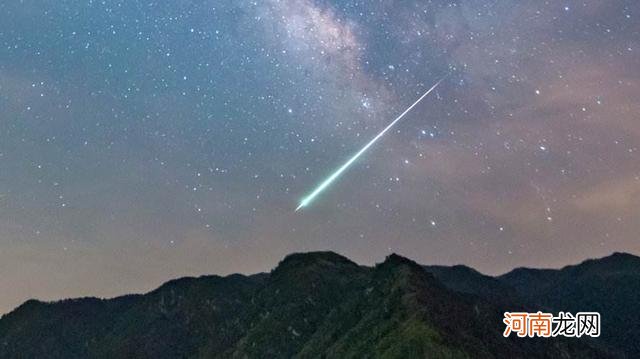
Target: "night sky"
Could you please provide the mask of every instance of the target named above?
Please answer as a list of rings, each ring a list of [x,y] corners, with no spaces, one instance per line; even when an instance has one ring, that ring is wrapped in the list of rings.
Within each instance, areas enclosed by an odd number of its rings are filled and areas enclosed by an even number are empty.
[[[556,267],[617,251],[640,253],[640,2],[634,0],[404,1],[241,0],[157,1],[4,0],[0,2],[0,314],[29,298],[54,299],[77,296],[108,296],[149,290],[169,279],[185,275],[247,273],[270,270],[285,255],[293,251],[334,250],[364,264],[376,263],[393,251],[428,264],[465,264],[492,275],[520,266]],[[309,207],[294,213],[299,201],[438,80],[449,73],[448,78]]]

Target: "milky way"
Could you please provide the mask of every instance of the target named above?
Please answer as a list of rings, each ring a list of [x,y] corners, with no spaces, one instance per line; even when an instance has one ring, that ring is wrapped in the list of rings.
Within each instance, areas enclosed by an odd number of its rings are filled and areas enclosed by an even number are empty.
[[[517,266],[558,266],[617,251],[640,252],[640,4],[636,1],[331,1],[327,0],[203,1],[78,1],[48,2],[8,0],[0,2],[0,285],[0,313],[31,297],[46,299],[88,295],[107,296],[148,290],[177,276],[270,270],[287,252],[331,249],[369,265],[393,251],[430,264],[464,263],[489,273],[500,273]],[[358,161],[359,168],[343,178],[302,216],[291,211],[308,190],[349,154],[355,153],[445,73],[452,73],[429,98],[429,106],[417,106],[403,122],[388,133],[383,144]]]

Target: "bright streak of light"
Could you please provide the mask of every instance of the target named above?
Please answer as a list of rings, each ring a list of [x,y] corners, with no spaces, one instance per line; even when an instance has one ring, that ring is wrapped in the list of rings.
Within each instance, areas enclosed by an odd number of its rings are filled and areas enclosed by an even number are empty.
[[[298,206],[295,210],[296,211],[308,206],[315,198],[333,182],[344,172],[348,169],[348,167],[352,164],[362,155],[399,121],[438,86],[446,77],[446,76],[437,82],[427,91],[395,119],[360,150],[345,163],[326,179],[312,192],[301,200]]]

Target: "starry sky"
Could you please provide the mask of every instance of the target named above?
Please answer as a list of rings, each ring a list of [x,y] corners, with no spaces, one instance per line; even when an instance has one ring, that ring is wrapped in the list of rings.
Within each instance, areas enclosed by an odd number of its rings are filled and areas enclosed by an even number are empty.
[[[247,273],[270,270],[285,255],[293,251],[334,250],[364,264],[375,263],[393,251],[428,264],[466,264],[493,275],[521,266],[556,267],[616,251],[640,253],[640,2],[629,0],[540,1],[438,0],[429,1],[265,0],[88,1],[8,0],[0,3],[0,314],[29,298],[54,299],[76,296],[108,296],[150,290],[168,279],[185,275]],[[447,79],[306,210],[293,212],[299,201],[439,79],[448,74]]]

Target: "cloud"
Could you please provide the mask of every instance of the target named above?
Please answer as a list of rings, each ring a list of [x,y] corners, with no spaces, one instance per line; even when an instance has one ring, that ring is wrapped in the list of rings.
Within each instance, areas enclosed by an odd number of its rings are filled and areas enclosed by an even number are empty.
[[[639,175],[626,177],[601,183],[583,190],[572,202],[579,210],[589,212],[607,212],[605,213],[636,211],[640,208],[640,173]]]

